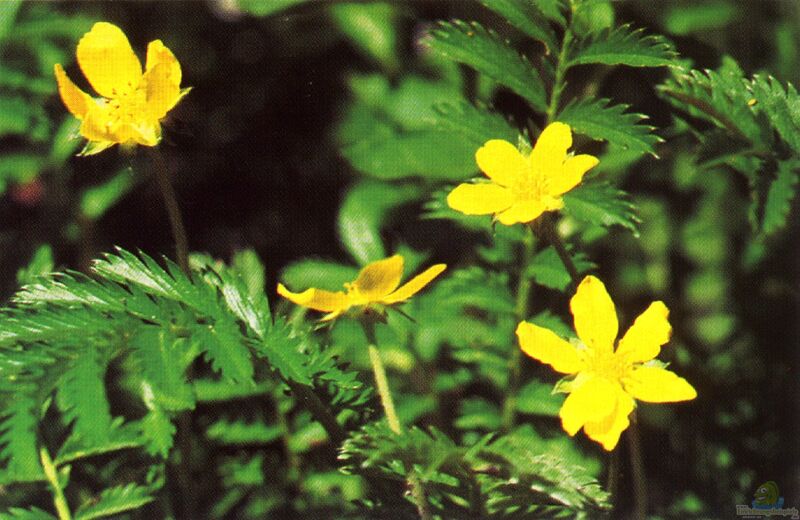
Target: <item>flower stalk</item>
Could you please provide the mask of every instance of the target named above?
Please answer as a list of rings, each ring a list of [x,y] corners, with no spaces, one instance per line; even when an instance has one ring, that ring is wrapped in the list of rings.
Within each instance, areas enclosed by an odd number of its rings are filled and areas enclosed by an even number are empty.
[[[62,488],[59,481],[57,469],[49,453],[43,445],[39,451],[41,462],[47,479],[52,490],[54,505],[56,509],[59,520],[71,520],[72,516]]]
[[[175,244],[177,262],[184,274],[189,275],[190,273],[188,259],[188,240],[182,216],[175,192],[171,183],[165,159],[158,148],[149,148],[150,153],[156,180],[166,208]]]

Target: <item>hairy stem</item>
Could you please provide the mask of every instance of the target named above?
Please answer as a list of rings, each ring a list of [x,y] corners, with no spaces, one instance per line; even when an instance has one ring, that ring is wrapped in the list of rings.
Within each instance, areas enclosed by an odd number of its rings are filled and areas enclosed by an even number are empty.
[[[517,396],[521,382],[521,374],[522,354],[521,349],[516,347],[514,340],[508,363],[509,379],[502,410],[502,431],[508,431],[514,426],[516,415]],[[533,233],[526,233],[523,243],[523,248],[520,260],[518,284],[516,294],[515,321],[519,322],[524,320],[528,317],[532,283],[527,271],[533,255],[534,247],[534,238]]]
[[[568,66],[568,57],[573,36],[570,26],[567,26],[558,56],[555,68],[553,88],[551,92],[550,101],[546,113],[547,123],[553,122],[559,107],[560,98],[565,86],[565,77]]]
[[[572,289],[575,289],[580,282],[580,275],[571,257],[559,235],[551,218],[548,213],[543,213],[539,218],[539,229],[541,233],[554,248],[556,252],[568,273],[572,282]]]
[[[49,453],[45,447],[40,447],[40,459],[47,479],[50,485],[53,496],[54,505],[58,515],[59,520],[71,520],[72,516],[67,502],[58,478],[57,469],[51,458]]]
[[[403,430],[397,414],[389,386],[384,365],[378,349],[374,327],[375,323],[369,316],[361,320],[368,344],[368,350],[377,389],[390,428],[396,435],[403,435]],[[422,483],[416,474],[414,468],[409,468],[407,479],[411,492],[411,496],[421,520],[429,520],[433,518],[428,505],[424,488]]]
[[[177,261],[179,266],[185,274],[189,275],[188,252],[188,241],[182,216],[177,200],[175,192],[170,181],[167,165],[159,149],[155,147],[149,149],[154,168],[156,179],[166,207],[175,243],[176,255]]]
[[[647,489],[638,423],[635,409],[631,416],[630,425],[628,431],[628,436],[631,465],[631,469],[633,481],[634,509],[634,518],[637,520],[644,520],[647,515]]]
[[[331,441],[338,446],[347,438],[347,434],[321,400],[309,386],[288,379],[284,379],[285,382],[298,399],[309,411],[317,422],[322,425]]]
[[[606,488],[611,497],[611,503],[614,504],[616,503],[619,474],[619,455],[617,450],[613,450],[608,455],[608,465],[606,479]]]

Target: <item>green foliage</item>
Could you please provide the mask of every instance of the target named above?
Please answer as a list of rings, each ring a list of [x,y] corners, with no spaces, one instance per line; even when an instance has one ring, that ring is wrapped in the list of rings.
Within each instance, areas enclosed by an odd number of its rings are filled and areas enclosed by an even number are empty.
[[[441,21],[437,28],[432,30],[425,42],[434,51],[448,59],[471,67],[524,98],[536,109],[542,111],[546,110],[546,97],[544,85],[537,71],[526,58],[518,53],[508,42],[503,40],[493,31],[485,28],[476,22],[468,23],[461,21],[451,23]]]
[[[642,114],[627,112],[629,105],[611,105],[611,100],[603,98],[593,99],[576,100],[566,106],[559,114],[557,119],[570,125],[575,132],[583,134],[598,140],[604,140],[628,150],[641,154],[648,153],[656,157],[654,146],[664,140],[652,133],[654,127],[640,123],[648,117]]]
[[[591,34],[579,42],[573,50],[568,60],[570,66],[587,64],[626,65],[634,67],[649,67],[674,66],[677,54],[672,43],[662,36],[658,35],[645,35],[643,29],[634,29],[629,25],[623,25],[616,28],[605,30]]]
[[[584,182],[582,185],[564,195],[565,210],[572,217],[587,224],[601,225],[607,227],[618,225],[637,235],[639,219],[635,212],[635,206],[627,200],[626,193],[605,182]]]
[[[117,515],[124,512],[137,509],[149,503],[154,500],[147,488],[132,483],[125,485],[106,489],[102,491],[96,501],[93,501],[77,509],[75,515],[75,520],[89,520]]]
[[[542,42],[545,46],[547,54],[558,47],[556,36],[549,24],[544,14],[536,4],[522,0],[483,0],[482,2],[485,6],[501,15],[511,24],[527,35]]]

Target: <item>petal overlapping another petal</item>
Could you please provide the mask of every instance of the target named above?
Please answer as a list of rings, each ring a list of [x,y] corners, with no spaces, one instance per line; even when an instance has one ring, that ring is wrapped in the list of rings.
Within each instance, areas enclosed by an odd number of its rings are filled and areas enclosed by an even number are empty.
[[[496,217],[498,221],[505,225],[512,225],[518,223],[524,223],[531,222],[548,209],[541,200],[530,200],[528,201],[516,202],[507,209],[499,213]]]
[[[564,402],[559,413],[563,428],[570,436],[575,435],[586,423],[603,421],[615,410],[618,389],[615,384],[605,378],[591,377],[572,391]]]
[[[93,102],[92,98],[86,93],[76,86],[66,74],[64,70],[60,64],[54,64],[54,71],[60,96],[67,109],[78,119],[83,119],[88,111],[90,106]]]
[[[572,145],[572,136],[570,127],[564,123],[558,122],[554,122],[547,126],[542,132],[533,148],[529,158],[530,166],[536,173],[548,177],[559,173],[566,157],[567,151]]]
[[[595,157],[590,155],[583,154],[567,158],[560,169],[554,169],[552,175],[548,170],[542,173],[547,178],[550,195],[555,196],[559,196],[571,190],[581,182],[586,172],[598,164],[599,160]]]
[[[671,336],[672,328],[668,320],[669,310],[663,302],[657,301],[651,304],[634,322],[619,342],[617,354],[625,356],[630,363],[650,361],[659,355],[661,346],[668,342]]]
[[[504,140],[494,139],[486,142],[475,154],[476,161],[480,169],[494,182],[502,186],[509,187],[522,175],[529,166],[527,161],[513,144]]]
[[[447,197],[447,202],[449,206],[457,211],[470,215],[483,215],[501,212],[509,208],[513,202],[513,196],[507,188],[492,183],[470,184],[465,183],[458,186],[449,193]]]
[[[79,42],[77,48],[77,58],[79,65],[85,76],[94,89],[101,95],[108,98],[114,98],[122,91],[136,89],[142,77],[141,63],[134,53],[126,36],[117,26],[106,22],[97,22],[92,28]]]
[[[401,302],[406,300],[421,290],[446,269],[446,264],[435,264],[427,269],[404,284],[395,291],[382,299],[381,302],[388,305]]]
[[[676,402],[690,400],[697,397],[697,392],[687,381],[671,371],[656,367],[643,366],[633,370],[623,381],[624,388],[631,396],[642,401],[657,403]]]
[[[610,451],[615,448],[623,431],[630,425],[629,417],[635,406],[634,400],[620,388],[617,388],[615,399],[615,405],[611,414],[601,421],[587,422],[584,427],[584,431],[588,437],[601,444],[605,450]]]
[[[402,276],[404,263],[403,259],[399,254],[394,256],[368,264],[360,271],[358,276],[352,284],[352,288],[366,301],[376,301],[380,300],[394,291],[399,285]]]
[[[570,308],[574,318],[575,329],[580,339],[589,347],[600,351],[611,352],[618,333],[618,320],[614,305],[602,281],[593,276],[586,276],[579,285],[575,294],[570,301]]]
[[[278,284],[277,290],[278,294],[298,305],[319,311],[332,313],[335,312],[340,313],[346,310],[349,306],[349,301],[345,293],[340,291],[334,292],[313,288],[308,289],[300,293],[295,293],[290,291],[282,284]]]
[[[157,121],[163,118],[177,103],[181,97],[180,83],[181,79],[181,70],[180,65],[170,50],[159,40],[155,40],[148,45],[146,71],[143,78],[146,90],[146,97],[147,117],[152,120]]]
[[[551,365],[555,371],[566,374],[573,374],[582,369],[583,365],[574,346],[558,336],[551,330],[523,321],[518,324],[516,331],[520,347],[525,354],[543,363]]]

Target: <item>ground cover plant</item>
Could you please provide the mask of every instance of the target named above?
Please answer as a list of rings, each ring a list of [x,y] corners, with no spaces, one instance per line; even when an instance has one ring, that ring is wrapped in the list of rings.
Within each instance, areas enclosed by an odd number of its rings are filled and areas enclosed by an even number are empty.
[[[791,514],[799,500],[797,182],[800,169],[799,7],[791,2],[542,0],[371,2],[280,0],[210,0],[206,2],[0,2],[0,232],[3,303],[0,320],[0,519],[182,518],[380,518],[393,519],[650,518],[727,518],[749,514]]]

